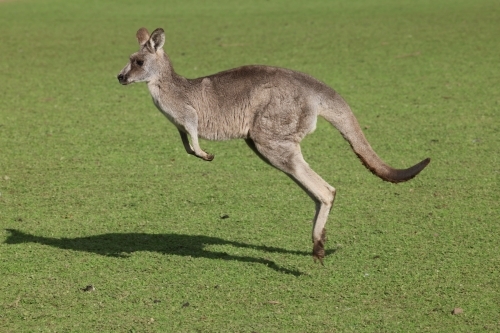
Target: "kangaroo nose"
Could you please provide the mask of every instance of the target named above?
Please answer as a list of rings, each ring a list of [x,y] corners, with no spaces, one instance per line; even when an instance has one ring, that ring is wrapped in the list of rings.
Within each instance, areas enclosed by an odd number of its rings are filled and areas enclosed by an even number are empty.
[[[125,85],[127,84],[127,77],[125,75],[121,74],[120,73],[117,77],[118,80],[120,84]]]

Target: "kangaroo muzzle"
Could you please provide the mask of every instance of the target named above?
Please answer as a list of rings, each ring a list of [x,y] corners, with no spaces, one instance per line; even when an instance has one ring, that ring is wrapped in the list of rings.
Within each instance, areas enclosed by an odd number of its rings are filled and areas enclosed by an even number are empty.
[[[118,80],[120,84],[125,85],[129,83],[126,81],[128,81],[126,76],[125,75],[120,73],[117,77]]]

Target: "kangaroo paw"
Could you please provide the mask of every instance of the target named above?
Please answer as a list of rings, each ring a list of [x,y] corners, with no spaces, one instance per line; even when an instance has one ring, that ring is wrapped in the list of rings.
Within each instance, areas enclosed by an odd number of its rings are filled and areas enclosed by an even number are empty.
[[[205,161],[212,161],[214,159],[214,155],[207,153],[204,152],[200,153],[193,153],[193,155]]]
[[[319,240],[314,240],[313,249],[313,253],[312,253],[314,261],[315,263],[318,259],[322,265],[324,265],[323,260],[325,256],[324,244],[326,240],[326,229],[322,229],[321,239]]]
[[[214,159],[214,155],[210,154],[207,153],[205,157],[201,157],[204,159],[202,160],[208,161],[212,161]]]
[[[318,259],[323,266],[323,260],[325,256],[324,245],[322,241],[315,241],[313,247],[313,258],[315,263]]]

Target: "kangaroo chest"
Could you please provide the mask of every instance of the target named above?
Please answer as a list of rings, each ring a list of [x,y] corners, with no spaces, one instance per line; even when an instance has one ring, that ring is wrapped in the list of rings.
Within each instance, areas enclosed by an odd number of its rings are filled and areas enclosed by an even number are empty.
[[[162,97],[164,98],[160,98],[162,93],[160,88],[158,87],[151,87],[150,85],[149,89],[151,94],[152,100],[154,104],[160,112],[166,116],[168,120],[178,127],[180,125],[179,120],[178,122],[179,117],[177,113],[173,107],[164,101],[165,100],[165,96]]]

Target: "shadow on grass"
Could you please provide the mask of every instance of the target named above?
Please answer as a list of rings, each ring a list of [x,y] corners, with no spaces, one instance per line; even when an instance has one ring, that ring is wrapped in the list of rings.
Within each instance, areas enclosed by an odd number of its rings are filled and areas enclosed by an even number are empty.
[[[200,235],[166,234],[126,233],[112,233],[85,237],[71,238],[53,238],[33,235],[14,229],[5,229],[10,233],[5,242],[6,244],[37,243],[64,249],[88,252],[111,257],[127,257],[134,252],[141,251],[157,252],[170,255],[188,256],[198,258],[220,259],[263,264],[278,272],[299,276],[303,274],[299,271],[281,267],[271,260],[246,256],[239,256],[231,255],[225,252],[215,252],[204,249],[207,245],[230,245],[236,247],[254,249],[265,252],[291,254],[305,256],[311,256],[311,252],[299,251],[293,251],[274,247],[262,246],[230,241],[219,238]],[[328,250],[327,255],[336,251]]]

